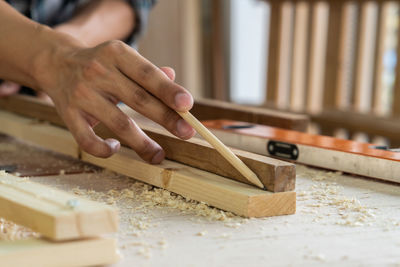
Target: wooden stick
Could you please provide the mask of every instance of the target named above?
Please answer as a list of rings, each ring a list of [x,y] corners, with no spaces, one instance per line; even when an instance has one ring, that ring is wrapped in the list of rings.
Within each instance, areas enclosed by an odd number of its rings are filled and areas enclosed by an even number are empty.
[[[256,174],[245,165],[239,158],[214,135],[202,124],[189,112],[178,112],[179,115],[187,122],[207,141],[235,168],[245,177],[251,182],[255,185],[261,188],[264,188],[264,186],[259,179]]]
[[[44,236],[53,240],[63,240],[77,238],[93,237],[98,235],[117,231],[118,227],[118,218],[117,211],[109,206],[82,198],[69,193],[36,183],[30,181],[25,178],[21,178],[7,174],[3,170],[0,174],[0,216],[21,225],[28,227]]]
[[[59,242],[54,242],[44,239],[33,239],[13,241],[0,241],[0,261],[2,266],[15,267],[42,266],[42,267],[59,266],[100,266],[116,263],[120,258],[117,249],[116,239],[108,238],[95,238],[89,239]]]
[[[145,162],[132,150],[121,146],[121,151],[106,159],[95,157],[82,151],[82,159],[93,164],[98,165],[139,180],[181,195],[188,198],[204,202],[212,206],[246,217],[261,217],[291,214],[295,213],[296,207],[296,192],[287,192],[273,193],[263,190],[207,172],[178,163],[173,161],[165,160],[159,165],[152,165]]]

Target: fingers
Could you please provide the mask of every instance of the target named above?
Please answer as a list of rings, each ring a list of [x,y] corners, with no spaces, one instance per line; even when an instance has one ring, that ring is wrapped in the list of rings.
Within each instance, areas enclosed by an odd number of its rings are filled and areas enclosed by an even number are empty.
[[[20,85],[13,82],[8,81],[4,81],[4,82],[0,84],[0,97],[5,96],[7,96],[15,94],[21,89]]]
[[[104,140],[97,136],[89,124],[84,118],[83,115],[76,111],[65,115],[64,120],[73,134],[75,139],[78,143],[81,148],[86,152],[95,156],[104,158],[112,155],[117,152],[120,148],[120,142],[114,139],[108,139]]]
[[[118,87],[112,92],[108,92],[114,94],[126,104],[138,112],[161,125],[173,134],[183,139],[190,139],[195,133],[194,129],[185,121],[172,109],[167,106],[157,98],[152,95],[140,86],[133,82],[123,75],[121,73],[112,79],[120,83],[113,85]]]
[[[191,109],[193,105],[193,98],[189,92],[181,86],[175,83],[165,75],[163,71],[143,57],[133,49],[126,46],[124,55],[117,57],[117,64],[120,71],[158,98],[169,107],[175,110],[183,112]]]
[[[163,74],[166,74],[169,79],[173,81],[175,80],[175,70],[173,68],[169,67],[163,67],[159,68],[165,73]]]
[[[85,104],[85,112],[89,113],[90,115],[104,123],[110,130],[117,134],[117,136],[123,140],[142,158],[150,163],[157,164],[164,160],[165,154],[161,147],[156,142],[151,139],[139,128],[135,122],[118,108],[99,94],[93,94],[92,99]],[[101,106],[101,109],[97,108]]]

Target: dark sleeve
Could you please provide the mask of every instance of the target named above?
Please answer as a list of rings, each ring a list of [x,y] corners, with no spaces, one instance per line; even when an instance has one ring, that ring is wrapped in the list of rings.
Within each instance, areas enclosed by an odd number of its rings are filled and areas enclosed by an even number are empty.
[[[149,15],[151,9],[155,4],[158,0],[127,0],[131,5],[134,10],[135,14],[135,27],[130,36],[124,41],[128,44],[133,47],[136,47],[139,38],[146,28]]]

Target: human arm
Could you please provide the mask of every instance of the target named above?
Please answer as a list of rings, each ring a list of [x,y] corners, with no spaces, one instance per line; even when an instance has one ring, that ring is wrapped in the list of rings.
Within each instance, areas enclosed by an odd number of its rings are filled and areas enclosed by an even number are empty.
[[[174,110],[183,111],[189,110],[194,102],[191,95],[182,87],[170,80],[165,73],[141,56],[138,52],[119,41],[110,41],[91,48],[69,35],[55,31],[47,27],[36,23],[19,14],[4,2],[0,0],[0,35],[4,37],[0,39],[0,78],[14,81],[37,90],[41,89],[51,97],[60,115],[64,120],[79,144],[84,150],[96,156],[107,157],[116,152],[119,147],[119,142],[113,139],[103,140],[95,135],[91,127],[98,121],[102,122],[137,152],[144,159],[153,163],[158,163],[164,158],[164,153],[159,145],[145,135],[134,122],[115,106],[116,101],[122,101],[139,112],[162,125],[172,133],[181,138],[190,138],[195,132]]]

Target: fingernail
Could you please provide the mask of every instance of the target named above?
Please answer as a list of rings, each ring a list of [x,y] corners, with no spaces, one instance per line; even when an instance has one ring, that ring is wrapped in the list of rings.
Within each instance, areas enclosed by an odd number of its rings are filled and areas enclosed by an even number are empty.
[[[159,150],[153,157],[151,161],[151,164],[158,164],[162,162],[165,156],[165,154],[163,150]]]
[[[175,97],[175,104],[177,108],[181,108],[187,110],[191,108],[193,104],[193,99],[190,94],[186,93],[177,93]]]
[[[115,153],[119,151],[120,147],[120,142],[118,140],[112,139],[106,139],[105,141],[107,144],[111,149],[113,153]]]
[[[179,119],[177,123],[177,132],[179,136],[183,138],[193,135],[194,131],[194,129],[183,119]]]

